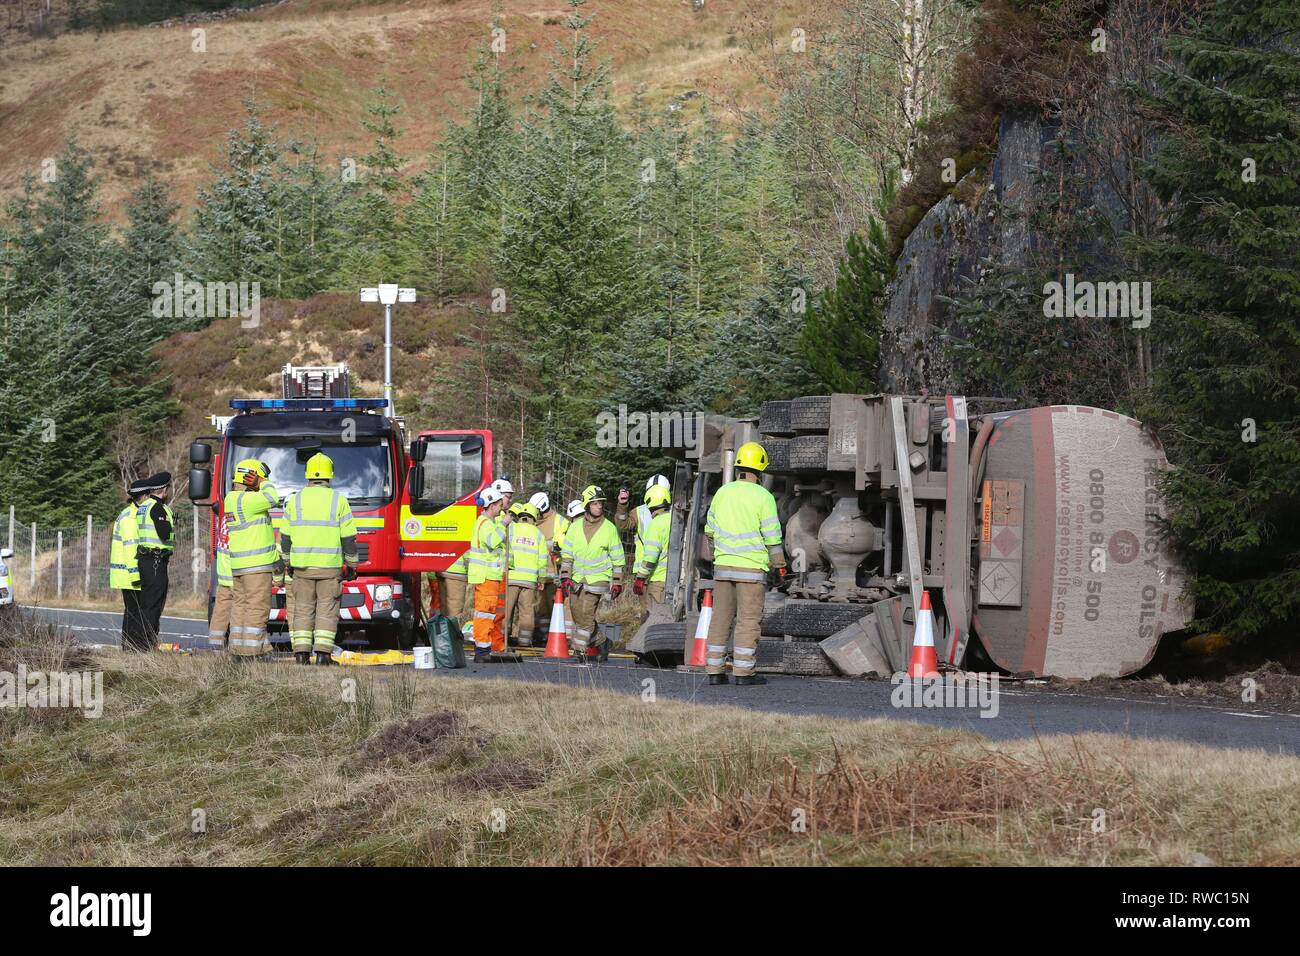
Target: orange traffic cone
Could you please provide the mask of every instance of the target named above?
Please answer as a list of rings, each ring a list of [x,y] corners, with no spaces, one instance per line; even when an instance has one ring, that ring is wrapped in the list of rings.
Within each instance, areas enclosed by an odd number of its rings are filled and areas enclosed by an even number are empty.
[[[702,603],[689,665],[693,667],[705,667],[707,663],[706,643],[713,610],[713,593],[712,588],[702,591]]]
[[[914,679],[919,679],[939,677],[937,655],[934,642],[934,620],[928,592],[923,591],[920,611],[916,622],[907,677]]]
[[[567,637],[564,604],[564,596],[562,587],[557,587],[548,630],[547,644],[544,656],[547,659],[566,659],[570,657]]]

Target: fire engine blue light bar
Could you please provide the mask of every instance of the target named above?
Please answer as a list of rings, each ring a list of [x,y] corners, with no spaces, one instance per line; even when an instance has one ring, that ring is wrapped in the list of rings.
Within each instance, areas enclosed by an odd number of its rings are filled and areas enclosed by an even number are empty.
[[[328,399],[306,398],[294,398],[290,399],[231,399],[230,408],[237,410],[277,409],[282,410],[375,409],[385,408],[387,404],[386,400],[381,398],[336,398]]]

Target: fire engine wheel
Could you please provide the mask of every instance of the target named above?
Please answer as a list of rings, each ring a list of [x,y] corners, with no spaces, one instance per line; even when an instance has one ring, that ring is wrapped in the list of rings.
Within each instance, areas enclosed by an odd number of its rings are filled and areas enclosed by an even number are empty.
[[[789,427],[796,433],[818,433],[825,434],[830,430],[831,407],[831,396],[807,396],[791,400],[789,404]]]
[[[790,423],[790,401],[768,401],[761,404],[759,415],[758,430],[763,436],[788,436],[793,434]]]

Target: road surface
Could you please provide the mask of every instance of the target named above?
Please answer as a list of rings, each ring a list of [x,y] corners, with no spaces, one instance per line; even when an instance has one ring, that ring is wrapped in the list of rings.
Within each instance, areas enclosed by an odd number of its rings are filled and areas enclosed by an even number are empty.
[[[1221,747],[1300,755],[1300,714],[1279,713],[1256,705],[1227,706],[1175,698],[1103,696],[1006,683],[1001,685],[996,716],[982,718],[977,707],[899,708],[890,702],[896,688],[887,682],[768,675],[769,685],[757,687],[709,686],[702,675],[647,667],[625,658],[595,668],[528,657],[518,664],[471,665],[463,670],[437,672],[437,676],[458,679],[493,677],[642,694],[652,679],[656,696],[702,704],[730,704],[760,711],[848,719],[882,718],[903,719],[966,730],[1000,740],[1042,735],[1099,732],[1139,738],[1164,738]],[[80,643],[118,646],[120,639],[120,613],[41,608],[40,616],[70,628]],[[206,652],[206,621],[164,616],[161,640]]]

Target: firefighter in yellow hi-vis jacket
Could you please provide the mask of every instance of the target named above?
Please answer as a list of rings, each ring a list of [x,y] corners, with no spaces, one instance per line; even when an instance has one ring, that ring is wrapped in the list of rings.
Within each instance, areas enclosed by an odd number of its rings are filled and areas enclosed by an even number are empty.
[[[548,558],[547,540],[535,523],[541,515],[538,508],[530,503],[518,503],[511,507],[516,515],[508,530],[510,537],[507,585],[506,619],[510,622],[511,632],[520,646],[532,646],[537,610],[536,599],[545,582],[542,577],[547,566]]]
[[[317,664],[332,664],[339,614],[342,580],[355,578],[359,560],[354,519],[346,496],[330,487],[334,472],[332,459],[318,452],[306,464],[307,485],[286,500],[280,541],[281,554],[292,575],[293,600],[289,629],[292,648],[299,663],[310,664],[311,652],[315,651]]]
[[[598,486],[592,485],[583,490],[580,500],[585,510],[581,518],[572,521],[562,542],[561,578],[566,594],[572,596],[572,611],[574,622],[574,650],[579,663],[587,663],[587,647],[599,647],[599,661],[607,661],[609,652],[609,644],[596,626],[596,611],[601,595],[608,593],[617,598],[621,591],[621,579],[625,557],[616,526],[604,516],[605,495]]]

